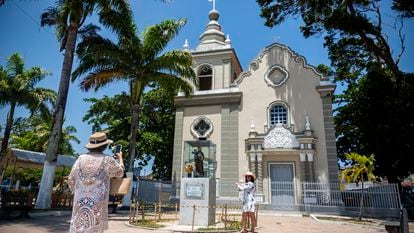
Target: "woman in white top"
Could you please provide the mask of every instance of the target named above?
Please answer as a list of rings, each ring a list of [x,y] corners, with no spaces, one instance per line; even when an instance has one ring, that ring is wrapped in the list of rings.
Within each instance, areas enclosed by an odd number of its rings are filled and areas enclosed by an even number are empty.
[[[246,226],[248,218],[250,218],[252,226],[251,231],[253,233],[255,232],[256,223],[255,212],[255,207],[256,203],[254,195],[255,193],[255,183],[254,185],[255,178],[254,174],[250,172],[246,172],[248,173],[245,173],[245,183],[236,183],[236,184],[240,191],[243,191],[243,197],[242,218],[242,232],[247,232],[246,230]]]
[[[108,228],[108,206],[110,178],[114,177],[121,178],[124,174],[124,166],[122,156],[122,152],[116,154],[119,163],[111,156],[102,153],[112,141],[107,138],[105,133],[96,133],[90,136],[89,143],[85,146],[90,152],[79,156],[72,168],[68,181],[69,186],[74,195],[72,216],[70,224],[70,233],[101,233]]]

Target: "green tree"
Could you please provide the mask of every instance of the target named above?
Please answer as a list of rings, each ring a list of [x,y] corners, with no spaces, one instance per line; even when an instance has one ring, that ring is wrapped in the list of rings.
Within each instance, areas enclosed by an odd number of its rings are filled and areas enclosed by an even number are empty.
[[[141,166],[145,166],[150,158],[154,157],[153,173],[157,179],[169,179],[171,175],[171,171],[174,125],[174,118],[175,114],[173,98],[175,94],[159,87],[155,87],[142,95],[142,114],[138,128],[136,147],[137,155],[136,159],[141,161]],[[125,112],[130,111],[130,97],[125,93],[111,97],[105,96],[101,99],[91,98],[85,100],[92,104],[83,120],[91,124],[94,131],[102,130],[106,131],[117,144],[128,145],[127,138],[129,134],[131,121],[131,116],[125,116]]]
[[[17,106],[22,106],[30,110],[32,114],[38,111],[45,117],[50,116],[50,112],[49,108],[56,100],[56,93],[52,90],[35,86],[49,73],[38,67],[33,67],[25,70],[23,58],[18,54],[16,53],[7,58],[7,63],[6,67],[0,67],[0,106],[10,105],[10,109],[8,114],[1,147],[0,156],[3,156],[6,152],[8,147],[9,139],[14,121],[14,113]]]
[[[355,153],[345,153],[346,160],[352,164],[343,170],[342,169],[340,176],[341,180],[346,180],[346,182],[357,182],[357,183],[361,182],[361,190],[360,207],[359,220],[363,219],[362,218],[362,213],[364,198],[364,181],[375,181],[376,177],[373,173],[374,167],[374,163],[375,159],[373,154],[369,157]]]
[[[402,77],[402,73],[398,66],[401,53],[394,57],[392,49],[388,43],[387,36],[383,33],[384,21],[381,12],[381,2],[376,0],[332,0],[328,1],[316,0],[295,1],[291,0],[256,0],[261,8],[261,16],[266,20],[265,25],[272,27],[281,23],[289,16],[298,17],[302,17],[303,23],[300,28],[305,37],[316,35],[323,35],[325,40],[325,45],[329,51],[329,55],[335,69],[337,69],[338,77],[345,79],[352,77],[352,72],[363,70],[368,62],[376,62],[384,65],[393,73],[395,77]],[[406,2],[403,0],[394,0],[395,10],[399,10],[397,2]],[[404,36],[400,34],[401,41],[404,41]],[[399,28],[399,32],[402,33],[402,28]],[[403,45],[400,52],[404,51]]]
[[[40,152],[45,152],[47,148],[48,143],[50,136],[52,121],[52,117],[43,118],[38,115],[34,115],[28,118],[21,118],[17,120],[14,128],[19,129],[11,135],[11,144],[16,148],[33,151]],[[75,152],[71,143],[72,142],[79,144],[80,142],[78,138],[74,135],[77,131],[75,127],[71,125],[62,128],[62,137],[59,146],[58,154],[73,155]]]
[[[42,172],[41,169],[37,168],[16,168],[13,166],[9,166],[5,169],[4,176],[5,177],[12,177],[12,183],[14,183],[15,184],[17,180],[20,180],[22,186],[28,186],[30,183],[34,184],[35,182],[39,182],[41,177]]]
[[[155,179],[171,180],[172,170],[173,147],[174,143],[175,110],[174,103],[174,97],[178,93],[169,91],[162,88],[155,88],[144,95],[143,117],[141,118],[142,130],[144,132],[149,132],[149,136],[144,135],[143,139],[150,141],[149,145],[142,153],[150,154],[154,159],[152,170]],[[148,140],[148,136],[149,138],[153,140]]]
[[[141,110],[141,99],[144,88],[152,83],[156,83],[167,90],[174,92],[181,89],[188,96],[193,90],[192,83],[196,81],[194,72],[192,68],[192,58],[189,52],[179,50],[175,50],[163,53],[168,43],[176,36],[179,31],[185,24],[187,20],[181,19],[179,20],[167,20],[146,29],[141,37],[137,35],[135,27],[130,28],[131,32],[128,37],[121,33],[116,44],[111,41],[95,35],[85,39],[84,43],[80,43],[77,51],[80,59],[80,63],[74,74],[74,79],[86,74],[81,81],[81,88],[86,91],[92,89],[96,90],[113,82],[122,80],[128,82],[130,90],[131,121],[128,150],[129,158],[128,168],[131,172],[133,168],[133,164],[136,154],[136,144],[139,119],[139,114]]]
[[[396,10],[396,11],[400,12],[401,15],[399,16],[409,18],[414,17],[414,1],[410,0],[393,0],[393,4],[392,9]]]
[[[125,22],[128,23],[126,19],[132,19],[130,7],[127,0],[58,0],[55,6],[47,8],[45,12],[41,15],[41,26],[51,26],[55,27],[56,36],[61,45],[60,50],[65,52],[61,71],[57,102],[53,115],[53,120],[49,143],[46,152],[46,160],[44,166],[40,189],[36,204],[36,207],[42,209],[50,207],[51,203],[50,201],[52,192],[52,188],[56,165],[58,148],[62,137],[62,129],[66,104],[67,100],[76,43],[79,35],[83,37],[89,36],[95,34],[98,29],[97,25],[89,24],[85,25],[86,19],[94,13],[98,14],[100,23],[116,32],[121,32],[129,27],[121,23]]]
[[[368,73],[361,78],[357,83],[350,85],[344,93],[336,96],[336,102],[340,105],[336,108],[337,113],[334,118],[337,135],[337,139],[338,155],[344,159],[344,154],[355,151],[361,154],[375,153],[376,157],[376,174],[382,176],[387,176],[390,182],[399,182],[404,177],[410,173],[414,172],[410,156],[414,150],[411,136],[414,129],[414,105],[412,104],[414,97],[414,75],[405,74],[406,77],[404,85],[400,85],[396,80],[392,78],[392,73],[381,67],[375,66],[369,68]]]
[[[17,180],[20,180],[20,185],[23,186],[28,186],[31,184],[35,192],[37,187],[35,185],[40,181],[42,174],[42,169],[40,168],[20,168],[22,167],[17,168],[13,166],[8,166],[5,170],[4,177],[12,177],[12,183],[14,183],[15,184]],[[61,168],[56,170],[54,184],[58,183],[62,179],[70,173],[70,168],[67,168],[63,167]]]

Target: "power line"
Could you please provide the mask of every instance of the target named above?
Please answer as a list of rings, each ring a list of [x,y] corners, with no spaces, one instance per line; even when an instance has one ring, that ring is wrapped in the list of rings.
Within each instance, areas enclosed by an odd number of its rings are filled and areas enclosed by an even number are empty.
[[[13,1],[11,1],[20,11],[35,23],[46,32],[54,37],[55,37],[55,35],[45,28],[43,28],[39,22],[32,16],[26,11]]]

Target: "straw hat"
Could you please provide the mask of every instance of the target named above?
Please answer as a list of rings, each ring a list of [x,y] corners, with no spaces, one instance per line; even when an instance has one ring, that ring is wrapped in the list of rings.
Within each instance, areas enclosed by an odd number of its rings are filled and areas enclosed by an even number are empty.
[[[113,141],[108,139],[106,134],[103,132],[97,132],[93,134],[92,134],[89,139],[89,143],[85,145],[85,148],[90,149],[92,149],[100,147],[104,145],[110,144],[114,142]]]
[[[244,175],[244,177],[249,176],[253,177],[254,181],[256,179],[255,175],[251,172],[246,172]]]

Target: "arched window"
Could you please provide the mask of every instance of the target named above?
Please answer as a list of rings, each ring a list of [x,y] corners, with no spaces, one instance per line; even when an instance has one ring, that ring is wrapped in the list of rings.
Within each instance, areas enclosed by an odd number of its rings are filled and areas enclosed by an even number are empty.
[[[287,108],[285,105],[281,104],[274,104],[276,105],[272,105],[269,110],[269,121],[270,127],[272,127],[276,124],[287,124],[288,122],[288,113]]]
[[[199,83],[199,89],[197,89],[201,91],[206,90],[211,90],[212,88],[212,70],[211,66],[207,65],[202,65],[198,70],[197,77],[198,75]]]

